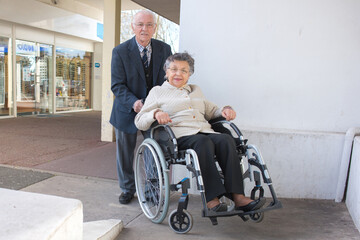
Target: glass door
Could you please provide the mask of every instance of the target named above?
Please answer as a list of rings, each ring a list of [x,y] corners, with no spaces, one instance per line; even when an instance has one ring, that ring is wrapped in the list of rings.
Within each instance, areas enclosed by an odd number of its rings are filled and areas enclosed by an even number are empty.
[[[2,110],[5,106],[5,69],[6,64],[5,62],[5,58],[7,51],[7,45],[6,48],[1,44],[0,47],[0,107]]]
[[[17,92],[16,96],[17,102],[17,111],[18,115],[48,113],[51,105],[51,94],[49,94],[50,87],[50,83],[52,64],[52,46],[38,43],[16,40],[16,59],[17,81]]]
[[[11,49],[11,41],[9,38],[3,37],[0,36],[0,117],[3,116],[8,116],[12,114],[13,114],[12,88],[11,76],[9,76],[10,71],[9,68],[11,65],[11,58],[9,53],[9,49]]]

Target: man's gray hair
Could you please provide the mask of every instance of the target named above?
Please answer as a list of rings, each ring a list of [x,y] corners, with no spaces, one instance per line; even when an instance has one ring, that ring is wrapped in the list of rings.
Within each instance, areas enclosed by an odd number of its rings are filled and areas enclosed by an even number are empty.
[[[132,20],[132,24],[136,23],[135,22],[136,17],[141,14],[147,14],[152,16],[153,18],[153,23],[156,24],[156,16],[152,11],[145,9],[139,11],[133,16]]]
[[[185,61],[189,64],[190,70],[190,74],[191,76],[194,72],[194,61],[195,61],[189,53],[185,52],[181,53],[176,53],[172,55],[167,58],[165,63],[164,65],[164,69],[165,73],[166,71],[170,66],[171,63],[175,61]]]

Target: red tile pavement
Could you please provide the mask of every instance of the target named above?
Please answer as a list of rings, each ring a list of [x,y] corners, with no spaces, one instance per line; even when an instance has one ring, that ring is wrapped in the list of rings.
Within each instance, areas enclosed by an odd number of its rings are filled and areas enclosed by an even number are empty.
[[[101,111],[85,111],[87,112],[70,113],[51,115],[37,115],[14,118],[0,119],[0,164],[38,169],[50,171],[67,173],[111,179],[117,179],[116,164],[116,147],[114,142],[101,142]],[[139,132],[138,144],[142,141],[142,137]]]

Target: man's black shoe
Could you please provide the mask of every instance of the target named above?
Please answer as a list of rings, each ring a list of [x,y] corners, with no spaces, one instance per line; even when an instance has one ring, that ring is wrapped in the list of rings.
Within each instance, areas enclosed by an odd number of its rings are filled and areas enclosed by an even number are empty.
[[[122,204],[127,204],[134,198],[134,194],[129,193],[127,192],[123,192],[119,197],[119,202]]]

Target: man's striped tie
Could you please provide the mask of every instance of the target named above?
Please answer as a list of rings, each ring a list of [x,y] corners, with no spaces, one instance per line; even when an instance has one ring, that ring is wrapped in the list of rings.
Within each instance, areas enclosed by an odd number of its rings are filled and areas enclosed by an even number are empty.
[[[145,47],[143,50],[143,54],[142,61],[144,65],[145,68],[148,68],[148,63],[147,50]]]

